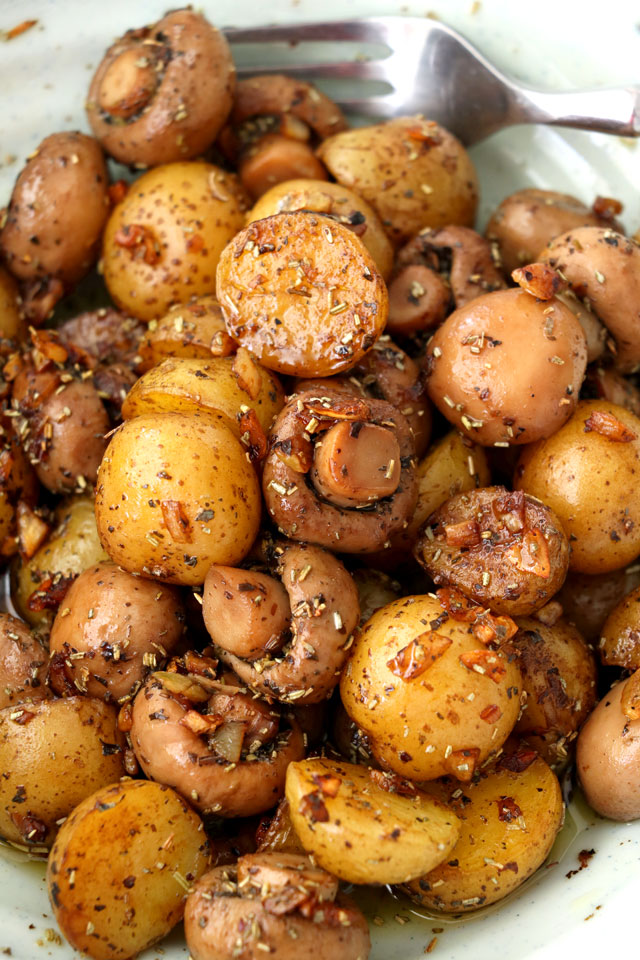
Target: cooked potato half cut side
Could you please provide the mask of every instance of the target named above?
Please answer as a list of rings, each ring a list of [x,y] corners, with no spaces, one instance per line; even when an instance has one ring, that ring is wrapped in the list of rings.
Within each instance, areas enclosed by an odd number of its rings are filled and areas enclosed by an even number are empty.
[[[406,882],[428,871],[443,861],[456,843],[461,828],[455,814],[444,805],[396,775],[368,769],[362,766],[316,758],[291,763],[287,772],[286,795],[294,828],[305,850],[327,871],[348,882],[374,884]]]

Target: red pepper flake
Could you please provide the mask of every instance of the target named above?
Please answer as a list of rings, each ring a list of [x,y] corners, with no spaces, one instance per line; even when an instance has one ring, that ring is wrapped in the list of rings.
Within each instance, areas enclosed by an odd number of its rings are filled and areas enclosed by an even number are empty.
[[[126,224],[117,230],[113,240],[117,245],[129,250],[133,259],[140,259],[150,266],[157,265],[161,259],[161,251],[151,230],[146,226],[139,224]]]
[[[329,814],[324,802],[319,791],[315,791],[307,794],[302,797],[299,807],[299,812],[308,819],[314,822],[329,822]]]
[[[582,849],[578,855],[578,860],[580,864],[579,868],[570,871],[565,875],[568,879],[572,877],[588,866],[591,859],[596,853],[595,849]]]
[[[503,679],[506,674],[506,668],[503,662],[499,658],[496,652],[489,650],[476,650],[466,652],[460,655],[460,662],[468,669],[486,676],[494,682],[498,683]]]
[[[418,792],[416,785],[412,782],[395,773],[373,769],[369,769],[369,776],[372,782],[378,787],[390,793],[395,793],[401,796],[416,796]]]
[[[393,673],[406,681],[413,679],[426,671],[438,659],[442,656],[451,644],[452,640],[433,631],[427,631],[414,639],[397,653],[395,657],[388,661],[386,665]]]
[[[502,712],[496,704],[492,704],[485,707],[480,714],[480,718],[487,723],[496,723],[502,716]]]
[[[48,676],[48,683],[53,692],[60,697],[77,695],[78,691],[73,682],[73,668],[70,669],[67,663],[67,653],[62,651],[55,652],[49,661]]]
[[[172,539],[176,542],[192,542],[192,531],[190,522],[180,501],[170,500],[165,500],[160,502],[161,509],[164,523]]]
[[[458,780],[464,782],[469,782],[472,778],[480,756],[480,752],[479,748],[468,748],[451,752],[445,760],[445,766],[448,772]]]
[[[248,448],[249,458],[252,462],[261,461],[266,455],[268,448],[268,441],[265,433],[259,421],[255,410],[251,408],[238,415],[238,419],[241,438],[243,442]]]
[[[60,577],[56,579],[49,577],[42,581],[38,587],[29,597],[27,603],[28,609],[33,612],[41,612],[48,609],[57,609],[77,575],[76,574],[65,577]]]
[[[511,274],[512,279],[526,292],[540,300],[549,301],[567,284],[554,269],[543,263],[533,263],[528,265],[514,269]]]
[[[537,751],[531,748],[521,747],[512,752],[502,754],[497,764],[497,769],[503,769],[515,773],[520,773],[525,771],[536,759],[538,755]]]
[[[513,798],[502,796],[496,802],[498,806],[498,815],[501,822],[511,823],[521,817],[523,813]]]
[[[455,588],[450,587],[446,587],[438,590],[436,594],[440,603],[443,608],[454,620],[462,622],[474,622],[483,609],[479,605],[472,602],[463,594]]]
[[[4,40],[11,40],[21,35],[34,27],[39,22],[38,19],[33,19],[29,20],[25,20],[4,33]]]
[[[122,179],[120,179],[111,184],[108,189],[109,198],[112,204],[116,205],[122,202],[127,194],[129,187],[126,181]]]
[[[629,443],[636,439],[637,435],[629,429],[619,420],[612,414],[602,411],[594,411],[585,422],[584,432],[589,432],[594,431],[614,442]]]
[[[313,774],[312,777],[313,782],[318,786],[323,794],[330,797],[335,798],[339,791],[342,781],[335,775],[328,773],[326,774]]]
[[[481,542],[481,538],[479,525],[476,520],[471,520],[449,525],[444,527],[446,542],[448,546],[467,548],[475,546]]]
[[[535,529],[525,532],[521,540],[512,544],[505,553],[506,559],[521,571],[535,574],[544,579],[549,579],[551,571],[551,566],[547,541],[541,531]]]

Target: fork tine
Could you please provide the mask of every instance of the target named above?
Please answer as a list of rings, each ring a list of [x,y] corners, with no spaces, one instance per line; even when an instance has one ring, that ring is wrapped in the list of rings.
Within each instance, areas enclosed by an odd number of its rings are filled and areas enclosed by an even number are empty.
[[[292,76],[313,79],[341,79],[374,80],[389,82],[386,69],[384,65],[385,61],[345,61],[347,62],[294,64],[268,65],[252,64],[236,68],[238,76],[242,77],[258,74],[279,74],[283,73]]]
[[[338,96],[332,96],[333,100],[347,112],[378,119],[390,119],[402,115],[403,111],[393,94],[375,97],[359,98],[342,98]]]
[[[223,31],[229,43],[255,43],[276,42],[295,43],[302,42],[341,41],[387,43],[387,26],[384,18],[364,18],[360,20],[341,20],[316,23],[263,26],[243,28],[227,28]]]

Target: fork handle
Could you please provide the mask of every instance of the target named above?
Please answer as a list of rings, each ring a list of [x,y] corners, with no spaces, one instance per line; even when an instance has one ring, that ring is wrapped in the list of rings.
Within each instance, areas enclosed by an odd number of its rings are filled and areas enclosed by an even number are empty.
[[[547,92],[522,87],[518,90],[516,115],[512,122],[540,123],[606,133],[626,137],[636,137],[640,135],[640,87],[570,91],[566,92]]]

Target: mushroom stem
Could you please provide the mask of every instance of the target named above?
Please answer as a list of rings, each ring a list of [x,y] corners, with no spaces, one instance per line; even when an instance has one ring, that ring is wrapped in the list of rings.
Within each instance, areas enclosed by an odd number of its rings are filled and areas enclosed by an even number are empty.
[[[337,423],[325,433],[320,443],[316,444],[311,476],[315,487],[327,500],[340,506],[351,506],[377,500],[391,495],[397,490],[400,480],[401,468],[399,443],[394,433],[382,426],[355,421]]]

